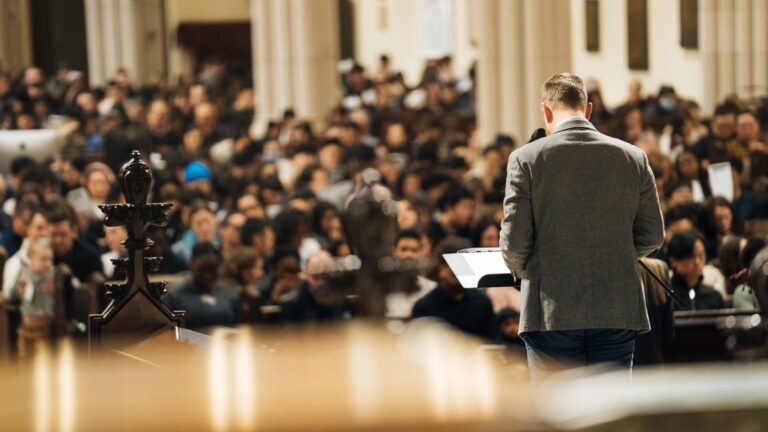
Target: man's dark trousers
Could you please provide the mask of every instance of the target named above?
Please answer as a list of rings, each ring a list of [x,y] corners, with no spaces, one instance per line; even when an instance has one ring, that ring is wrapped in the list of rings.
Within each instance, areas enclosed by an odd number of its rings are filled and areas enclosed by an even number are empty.
[[[534,381],[549,372],[568,367],[592,365],[605,363],[631,372],[636,336],[637,332],[633,330],[619,329],[587,329],[583,330],[547,331],[524,332],[520,337],[525,341],[530,373]]]

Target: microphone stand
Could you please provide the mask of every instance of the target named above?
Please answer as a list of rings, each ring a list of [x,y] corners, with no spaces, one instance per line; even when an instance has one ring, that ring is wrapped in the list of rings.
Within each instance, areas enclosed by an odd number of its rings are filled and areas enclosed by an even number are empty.
[[[680,309],[686,309],[685,305],[681,298],[677,295],[667,283],[654,272],[652,270],[643,260],[638,260],[641,266],[659,283],[660,283],[667,293],[672,299],[678,305]]]

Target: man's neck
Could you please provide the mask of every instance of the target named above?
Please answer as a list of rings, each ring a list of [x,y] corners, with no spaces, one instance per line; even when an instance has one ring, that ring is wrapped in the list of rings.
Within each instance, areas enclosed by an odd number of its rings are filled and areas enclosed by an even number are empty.
[[[553,130],[557,129],[561,124],[571,119],[576,118],[580,118],[585,119],[585,116],[583,112],[576,110],[565,110],[554,113],[553,123],[555,126]]]

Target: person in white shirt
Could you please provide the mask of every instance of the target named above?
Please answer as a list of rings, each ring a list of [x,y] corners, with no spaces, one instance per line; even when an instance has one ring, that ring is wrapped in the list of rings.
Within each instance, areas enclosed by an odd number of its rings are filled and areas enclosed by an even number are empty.
[[[388,293],[385,300],[386,306],[386,316],[389,318],[406,318],[410,317],[413,306],[418,300],[437,286],[437,283],[418,274],[416,283],[417,291],[407,292],[400,291]],[[421,259],[426,258],[424,253],[425,249],[422,243],[422,237],[419,232],[412,230],[403,230],[398,235],[395,244],[393,255],[398,258],[409,259]]]
[[[29,245],[41,239],[50,237],[51,228],[48,219],[41,208],[35,208],[25,237],[19,250],[7,260],[4,267],[2,285],[2,293],[5,298],[10,298],[13,289],[19,280],[20,276],[29,265],[28,253]]]

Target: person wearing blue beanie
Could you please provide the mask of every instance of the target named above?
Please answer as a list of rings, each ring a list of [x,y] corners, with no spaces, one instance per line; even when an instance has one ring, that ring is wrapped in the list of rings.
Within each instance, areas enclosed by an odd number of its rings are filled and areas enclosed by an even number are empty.
[[[198,190],[209,197],[212,192],[212,174],[210,169],[204,163],[197,161],[193,161],[186,166],[184,172],[184,181],[185,185],[188,190]]]

